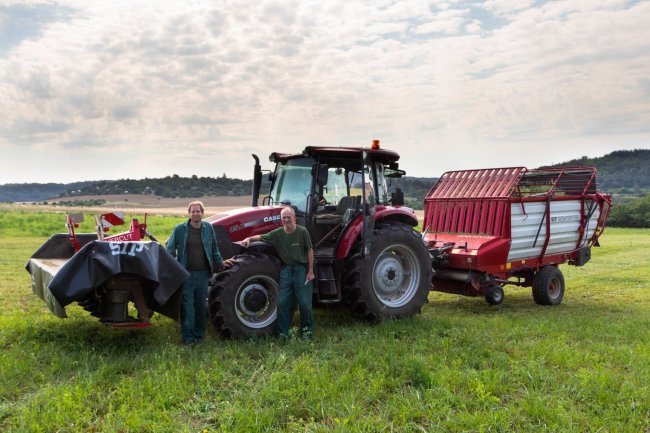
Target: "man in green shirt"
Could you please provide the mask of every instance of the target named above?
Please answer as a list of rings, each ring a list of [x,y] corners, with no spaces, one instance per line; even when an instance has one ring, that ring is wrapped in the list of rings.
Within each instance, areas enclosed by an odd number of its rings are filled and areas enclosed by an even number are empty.
[[[283,226],[265,234],[253,236],[242,240],[242,246],[247,248],[251,241],[263,240],[273,244],[282,262],[279,285],[277,324],[278,334],[282,337],[287,337],[291,326],[294,298],[298,305],[300,313],[300,335],[311,337],[313,333],[312,295],[314,275],[314,257],[312,244],[308,231],[303,227],[296,224],[296,218],[294,210],[290,207],[285,207],[280,214]]]

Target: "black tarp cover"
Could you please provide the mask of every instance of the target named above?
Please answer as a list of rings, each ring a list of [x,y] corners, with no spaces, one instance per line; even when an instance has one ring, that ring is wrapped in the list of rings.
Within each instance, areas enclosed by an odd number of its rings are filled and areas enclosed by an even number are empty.
[[[190,274],[166,250],[161,244],[154,242],[112,242],[92,241],[81,248],[79,252],[70,258],[56,274],[49,285],[49,289],[62,307],[85,297],[108,280],[111,276],[122,273],[128,273],[137,275],[154,283],[153,297],[158,305],[165,305],[187,278]]]

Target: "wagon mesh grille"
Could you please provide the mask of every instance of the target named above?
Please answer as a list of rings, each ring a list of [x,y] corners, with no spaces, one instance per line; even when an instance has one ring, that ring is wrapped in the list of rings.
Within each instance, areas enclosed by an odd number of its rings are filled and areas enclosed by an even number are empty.
[[[424,227],[429,231],[501,236],[506,228],[506,221],[509,220],[510,203],[532,200],[536,201],[550,198],[554,196],[572,196],[579,197],[589,194],[596,194],[595,167],[585,167],[552,168],[529,170],[524,167],[510,167],[446,172],[440,178],[426,196],[424,206]]]

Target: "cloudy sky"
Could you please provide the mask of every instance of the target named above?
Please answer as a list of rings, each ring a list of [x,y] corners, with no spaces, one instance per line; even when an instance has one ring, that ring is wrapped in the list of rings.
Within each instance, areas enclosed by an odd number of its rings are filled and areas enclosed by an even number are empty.
[[[270,168],[267,157],[271,151],[297,152],[307,145],[366,146],[375,138],[402,155],[401,166],[412,176],[438,176],[446,170],[557,163],[581,156],[600,156],[618,149],[650,148],[650,1],[606,0],[537,1],[529,0],[388,0],[366,1],[343,0],[95,1],[0,1],[0,184],[197,175],[251,178],[254,152]]]

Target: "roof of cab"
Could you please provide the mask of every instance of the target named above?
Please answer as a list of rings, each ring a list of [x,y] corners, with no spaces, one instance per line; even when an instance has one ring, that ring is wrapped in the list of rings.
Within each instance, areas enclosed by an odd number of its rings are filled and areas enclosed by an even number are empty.
[[[390,150],[359,147],[336,147],[314,146],[307,146],[302,153],[296,154],[290,154],[274,152],[270,156],[270,161],[276,163],[299,157],[307,157],[311,156],[322,162],[326,162],[334,166],[344,166],[346,161],[361,161],[361,155],[364,150],[369,155],[371,159],[379,162],[385,164],[398,161],[400,157],[398,153]]]

